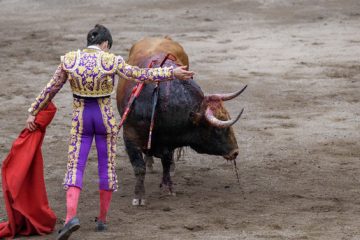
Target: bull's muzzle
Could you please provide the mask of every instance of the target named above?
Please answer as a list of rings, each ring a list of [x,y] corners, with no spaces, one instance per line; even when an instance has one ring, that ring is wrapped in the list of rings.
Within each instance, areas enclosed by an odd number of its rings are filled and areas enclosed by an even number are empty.
[[[227,155],[223,156],[226,160],[235,160],[239,153],[239,149],[235,149],[232,151]]]

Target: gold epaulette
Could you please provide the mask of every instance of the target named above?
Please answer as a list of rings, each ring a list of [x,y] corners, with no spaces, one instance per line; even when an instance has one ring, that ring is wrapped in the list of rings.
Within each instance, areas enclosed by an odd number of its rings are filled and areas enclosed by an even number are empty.
[[[62,66],[65,71],[70,71],[70,72],[75,70],[78,66],[80,59],[80,50],[76,50],[78,51],[72,51],[67,53],[63,56],[61,56],[61,60]]]
[[[99,57],[98,58],[98,62],[99,70],[104,74],[113,74],[116,72],[118,65],[118,60],[117,56],[111,53],[103,52],[101,52]]]

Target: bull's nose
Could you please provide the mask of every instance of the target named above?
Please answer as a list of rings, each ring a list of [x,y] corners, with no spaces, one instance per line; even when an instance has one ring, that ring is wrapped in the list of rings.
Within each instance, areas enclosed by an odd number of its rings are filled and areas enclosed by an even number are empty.
[[[239,153],[239,149],[236,149],[232,151],[227,155],[223,157],[228,160],[233,160],[237,158],[235,157],[237,157]]]
[[[238,156],[239,152],[239,149],[237,149],[233,151],[230,155],[232,159],[234,159]]]

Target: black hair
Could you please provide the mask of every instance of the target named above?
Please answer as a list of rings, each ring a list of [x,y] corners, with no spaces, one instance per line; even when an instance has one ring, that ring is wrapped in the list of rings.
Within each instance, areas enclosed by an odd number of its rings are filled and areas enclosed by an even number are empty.
[[[109,50],[111,47],[113,42],[112,41],[112,37],[110,32],[105,26],[98,24],[96,24],[94,28],[90,30],[87,36],[87,46],[98,44],[100,44],[106,41],[108,41],[109,46]]]

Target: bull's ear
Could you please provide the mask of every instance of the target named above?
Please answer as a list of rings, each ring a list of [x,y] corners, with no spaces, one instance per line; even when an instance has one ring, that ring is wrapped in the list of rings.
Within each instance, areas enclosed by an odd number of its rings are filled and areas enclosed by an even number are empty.
[[[189,115],[189,119],[191,120],[193,124],[198,125],[200,122],[201,118],[201,114],[196,112],[191,111]]]

